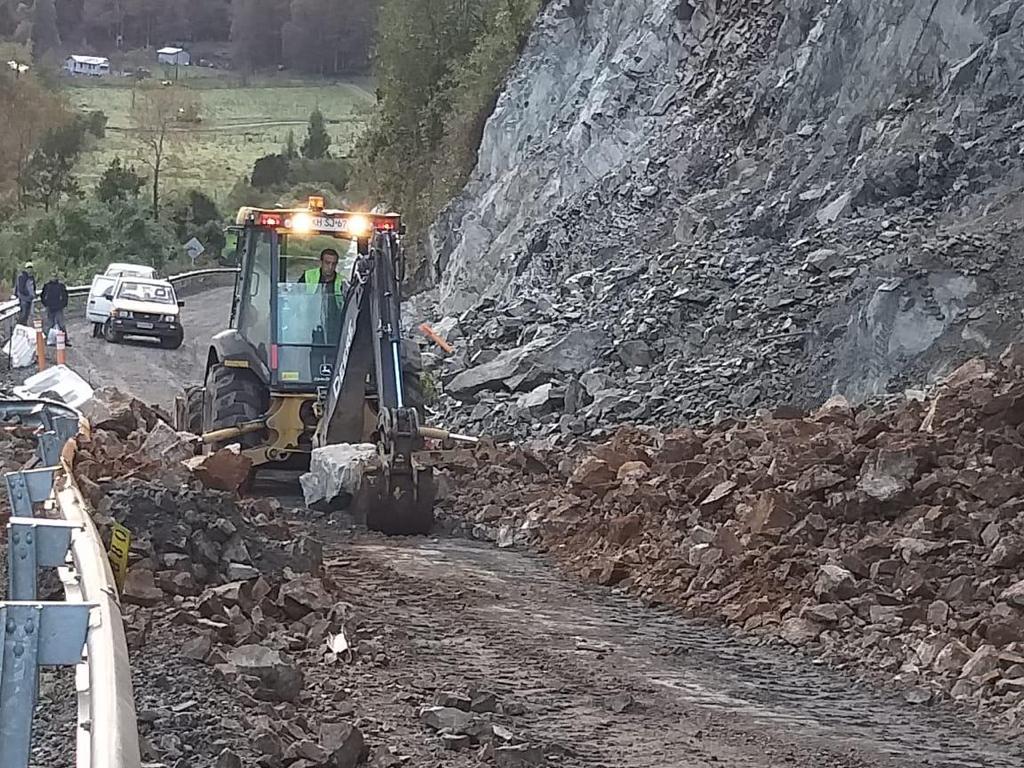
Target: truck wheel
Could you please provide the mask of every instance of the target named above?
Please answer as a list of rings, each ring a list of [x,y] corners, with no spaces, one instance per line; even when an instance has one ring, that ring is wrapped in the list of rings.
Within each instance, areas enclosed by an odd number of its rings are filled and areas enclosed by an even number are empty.
[[[208,432],[235,427],[242,423],[259,419],[265,414],[269,406],[269,394],[262,382],[248,369],[228,367],[218,363],[211,367],[207,374],[202,423],[202,432]],[[244,449],[260,445],[264,441],[263,433],[256,432],[209,444],[210,451],[215,451],[238,442]]]
[[[120,343],[123,338],[123,334],[115,330],[109,321],[103,325],[103,335],[106,341],[110,343]]]
[[[192,434],[199,435],[203,434],[203,418],[204,396],[205,391],[203,387],[194,386],[186,389],[184,396],[185,401],[184,410],[184,421],[182,425],[182,431],[186,431]]]
[[[177,349],[182,346],[184,338],[184,333],[182,331],[174,336],[170,337],[161,338],[161,346],[166,349]]]

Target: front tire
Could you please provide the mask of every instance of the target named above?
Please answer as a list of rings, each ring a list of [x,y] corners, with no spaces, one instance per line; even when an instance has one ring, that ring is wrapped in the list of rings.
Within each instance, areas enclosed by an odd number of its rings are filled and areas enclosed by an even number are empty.
[[[177,334],[171,337],[167,337],[161,338],[161,346],[166,349],[177,349],[181,347],[183,343],[184,337],[183,331],[179,331]]]
[[[103,336],[107,342],[116,344],[121,342],[123,338],[123,334],[114,329],[112,323],[109,321],[103,325]]]
[[[217,363],[212,366],[207,374],[202,413],[202,433],[237,427],[241,423],[257,420],[264,416],[269,406],[269,391],[252,371],[242,368],[233,368]],[[210,451],[214,452],[237,442],[244,449],[260,446],[264,439],[262,432],[256,432],[209,444]]]

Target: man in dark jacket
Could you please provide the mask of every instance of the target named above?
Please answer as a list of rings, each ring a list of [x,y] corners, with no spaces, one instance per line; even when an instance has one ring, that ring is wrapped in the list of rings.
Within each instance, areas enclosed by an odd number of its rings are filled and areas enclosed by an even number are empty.
[[[20,310],[18,324],[23,325],[28,325],[31,318],[32,308],[36,295],[36,287],[33,262],[29,261],[25,265],[23,271],[18,275],[15,285],[15,297],[18,301]]]
[[[45,333],[48,335],[51,328],[56,327],[65,333],[65,343],[71,345],[67,337],[67,330],[65,316],[65,312],[69,299],[67,289],[58,274],[44,285],[41,294],[41,301],[46,311],[46,324]]]

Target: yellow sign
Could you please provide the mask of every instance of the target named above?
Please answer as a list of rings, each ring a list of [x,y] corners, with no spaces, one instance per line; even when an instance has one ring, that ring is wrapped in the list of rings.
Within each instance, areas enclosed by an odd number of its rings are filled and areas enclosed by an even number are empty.
[[[112,528],[110,545],[108,555],[114,574],[115,580],[119,593],[123,588],[128,568],[131,533],[129,529],[115,521]]]

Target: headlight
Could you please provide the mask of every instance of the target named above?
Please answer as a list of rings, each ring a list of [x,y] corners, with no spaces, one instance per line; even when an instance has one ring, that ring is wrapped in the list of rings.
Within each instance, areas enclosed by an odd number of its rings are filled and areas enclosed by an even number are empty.
[[[177,319],[178,318],[174,315],[166,315],[162,317],[163,322],[170,323],[174,323]]]
[[[119,318],[129,319],[133,317],[133,312],[126,310],[114,310],[113,315]]]

